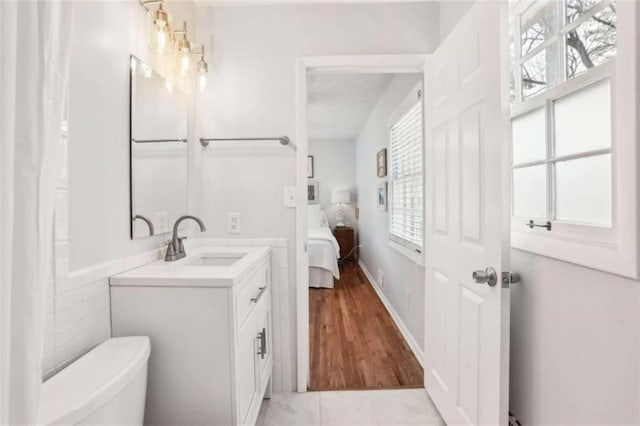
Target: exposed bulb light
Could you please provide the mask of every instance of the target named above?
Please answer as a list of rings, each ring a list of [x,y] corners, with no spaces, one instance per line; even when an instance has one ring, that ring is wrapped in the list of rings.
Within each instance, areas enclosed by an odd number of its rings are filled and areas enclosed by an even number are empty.
[[[179,60],[180,72],[182,76],[186,76],[189,72],[191,68],[191,43],[187,37],[187,25],[186,21],[183,23],[182,38],[178,40],[177,45],[177,51],[179,56]]]
[[[190,58],[188,54],[182,54],[180,62],[181,62],[181,72],[184,77],[189,72],[190,68]]]
[[[165,83],[166,88],[169,94],[173,93],[174,85],[172,81],[168,80],[166,80]]]
[[[153,23],[156,41],[156,49],[159,53],[163,53],[166,47],[169,36],[169,28],[168,17],[167,13],[163,9],[163,4],[161,0],[158,6],[158,9],[154,12],[153,19]]]
[[[204,58],[204,44],[201,47],[200,59],[197,64],[197,68],[196,70],[198,77],[198,83],[200,92],[203,92],[206,87],[207,79],[206,75],[208,71],[208,65]]]

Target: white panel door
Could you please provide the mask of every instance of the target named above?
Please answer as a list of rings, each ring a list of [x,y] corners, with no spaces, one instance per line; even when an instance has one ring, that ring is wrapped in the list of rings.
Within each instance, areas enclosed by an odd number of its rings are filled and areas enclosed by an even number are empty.
[[[509,287],[502,284],[501,271],[508,271],[509,239],[508,176],[505,172],[508,161],[508,101],[503,86],[508,87],[506,58],[501,55],[506,26],[506,2],[478,1],[431,57],[425,74],[426,96],[425,128],[427,137],[426,158],[426,274],[425,385],[431,397],[448,424],[490,425],[507,424],[508,411]],[[497,284],[476,283],[472,277],[474,271],[484,271],[488,266],[496,269]]]

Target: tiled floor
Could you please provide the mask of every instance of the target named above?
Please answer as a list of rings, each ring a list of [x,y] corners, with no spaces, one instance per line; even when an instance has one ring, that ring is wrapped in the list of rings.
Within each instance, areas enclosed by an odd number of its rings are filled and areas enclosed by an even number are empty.
[[[399,390],[346,391],[336,391],[297,393],[284,393],[274,394],[271,400],[264,400],[256,426],[363,426],[392,425],[396,426],[407,425],[445,425],[424,389],[401,389]]]

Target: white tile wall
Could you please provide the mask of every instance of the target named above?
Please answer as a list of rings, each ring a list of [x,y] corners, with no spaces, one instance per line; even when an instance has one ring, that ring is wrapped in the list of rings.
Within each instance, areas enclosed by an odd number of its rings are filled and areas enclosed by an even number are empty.
[[[54,232],[55,238],[53,254],[52,277],[49,281],[45,295],[45,317],[43,363],[43,377],[46,379],[95,346],[110,337],[110,311],[108,277],[96,277],[94,269],[83,270],[70,275],[68,268],[68,130],[66,121],[62,126],[60,146],[60,169],[57,181],[56,212]]]

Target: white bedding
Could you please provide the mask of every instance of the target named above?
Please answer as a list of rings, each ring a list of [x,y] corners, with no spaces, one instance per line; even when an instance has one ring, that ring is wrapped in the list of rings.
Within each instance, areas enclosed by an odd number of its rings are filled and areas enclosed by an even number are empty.
[[[328,227],[320,227],[318,228],[310,228],[308,231],[308,247],[309,267],[322,268],[330,271],[336,279],[340,278],[338,263],[340,248],[337,241]]]

